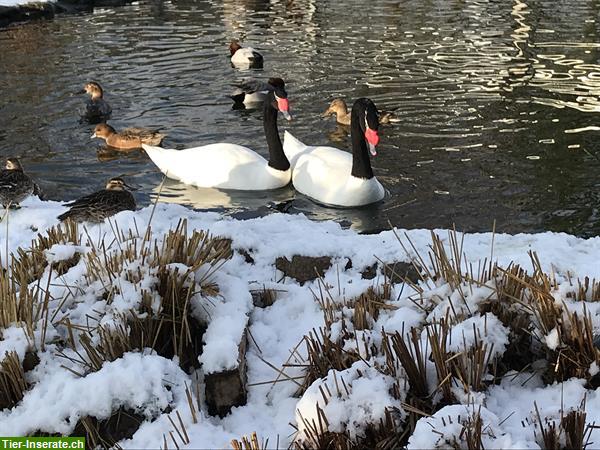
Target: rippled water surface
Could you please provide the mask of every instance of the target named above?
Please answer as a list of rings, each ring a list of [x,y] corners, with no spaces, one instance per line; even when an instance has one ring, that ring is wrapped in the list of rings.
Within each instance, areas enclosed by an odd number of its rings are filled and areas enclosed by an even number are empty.
[[[136,187],[139,204],[149,204],[157,193],[163,177],[143,153],[107,159],[96,154],[102,143],[90,140],[92,126],[78,124],[78,111],[85,99],[74,94],[88,80],[99,80],[113,109],[112,125],[118,129],[129,126],[159,127],[169,135],[162,145],[176,149],[222,141],[247,145],[267,156],[260,110],[232,110],[229,84],[246,76],[285,78],[295,120],[279,124],[305,142],[349,148],[347,130],[319,116],[333,97],[342,96],[349,100],[368,95],[382,110],[396,110],[402,122],[384,127],[378,156],[372,160],[375,173],[390,194],[382,204],[356,210],[340,210],[318,206],[289,188],[272,192],[240,193],[190,188],[174,182],[165,183],[160,201],[178,202],[202,209],[224,210],[246,218],[274,211],[302,212],[315,219],[332,218],[366,232],[394,225],[405,227],[456,227],[472,231],[498,230],[507,232],[564,231],[586,236],[600,233],[598,218],[600,77],[600,1],[508,1],[363,1],[263,0],[157,1],[97,10],[90,14],[57,16],[54,20],[19,25],[0,31],[0,156],[19,155],[27,171],[37,178],[50,199],[70,199],[100,188],[110,176],[123,175]],[[265,58],[264,70],[240,71],[230,67],[227,46],[232,37],[260,50]]]

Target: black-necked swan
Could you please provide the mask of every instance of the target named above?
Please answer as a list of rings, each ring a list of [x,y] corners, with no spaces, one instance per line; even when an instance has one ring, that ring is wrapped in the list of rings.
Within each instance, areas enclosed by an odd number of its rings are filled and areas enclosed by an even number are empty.
[[[230,96],[237,104],[249,104],[262,102],[267,98],[267,94],[275,88],[268,82],[266,82],[252,78],[244,78],[240,83],[234,83],[235,89]]]
[[[234,67],[241,68],[263,68],[263,56],[253,48],[249,47],[242,47],[237,40],[233,40],[229,46],[231,57],[231,62]]]
[[[344,125],[350,125],[351,116],[347,108],[346,102],[341,98],[334,98],[331,102],[327,110],[322,115],[322,117],[328,117],[335,114],[337,123]],[[400,122],[400,118],[393,112],[389,111],[378,111],[379,119],[379,124],[387,124]]]
[[[284,151],[292,167],[292,182],[296,190],[321,203],[334,206],[353,207],[365,205],[382,200],[385,194],[384,188],[374,176],[370,163],[369,154],[376,155],[375,147],[379,141],[378,129],[379,125],[377,109],[369,98],[360,98],[354,102],[351,114],[351,132],[352,154],[332,147],[318,146],[306,146],[286,131],[284,139]]]
[[[274,91],[270,92],[264,107],[263,124],[269,151],[268,161],[253,150],[236,144],[219,143],[181,150],[165,149],[144,144],[142,146],[151,159],[166,176],[184,183],[201,187],[210,187],[237,190],[266,190],[279,188],[289,184],[291,177],[290,164],[284,153],[277,126],[277,115],[280,111],[287,120],[291,120],[287,96],[283,79],[273,78]]]

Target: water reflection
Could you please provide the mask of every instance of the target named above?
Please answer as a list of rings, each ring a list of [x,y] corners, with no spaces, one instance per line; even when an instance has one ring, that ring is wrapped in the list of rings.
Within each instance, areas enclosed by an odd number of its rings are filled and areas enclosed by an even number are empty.
[[[269,205],[275,205],[286,202],[293,198],[294,193],[291,187],[268,191],[251,192],[223,190],[211,188],[199,188],[181,183],[175,180],[166,179],[162,182],[153,187],[150,196],[152,202],[158,198],[158,202],[182,204],[200,210],[211,210],[224,211],[230,213],[257,209]]]
[[[54,20],[16,26],[0,31],[1,56],[12,63],[0,65],[0,153],[18,155],[52,199],[69,199],[97,189],[97,182],[124,173],[141,189],[136,195],[142,205],[151,201],[163,177],[144,155],[99,159],[89,142],[90,128],[78,125],[76,113],[82,101],[70,92],[92,78],[101,81],[113,110],[112,125],[119,129],[134,125],[167,131],[164,147],[185,148],[217,142],[231,142],[254,148],[266,156],[260,109],[232,110],[229,96],[232,82],[249,75],[264,79],[274,75],[285,78],[295,122],[282,125],[303,141],[349,149],[348,129],[319,117],[333,97],[371,97],[381,110],[394,110],[402,122],[383,129],[379,155],[372,161],[375,172],[391,194],[382,205],[356,213],[325,209],[290,191],[280,194],[241,195],[168,185],[163,201],[174,201],[200,208],[239,212],[275,210],[285,202],[287,212],[302,212],[315,219],[332,218],[361,229],[384,229],[389,221],[404,227],[457,227],[470,230],[489,230],[496,219],[498,231],[534,231],[553,229],[587,235],[599,233],[596,175],[600,168],[596,113],[600,111],[599,2],[538,0],[459,0],[423,2],[372,1],[367,9],[359,0],[341,2],[244,0],[240,1],[151,0],[116,9],[103,8],[86,15],[60,16]],[[230,67],[227,46],[233,37],[257,48],[265,57],[264,69],[240,72]]]

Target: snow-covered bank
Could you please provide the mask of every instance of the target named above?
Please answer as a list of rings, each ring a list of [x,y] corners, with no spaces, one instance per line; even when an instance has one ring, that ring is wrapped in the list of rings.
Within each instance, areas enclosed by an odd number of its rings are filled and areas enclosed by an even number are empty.
[[[0,6],[10,7],[28,5],[28,4],[37,3],[46,3],[49,1],[47,0],[0,0]]]
[[[83,416],[105,419],[120,408],[136,413],[144,422],[131,438],[119,442],[124,448],[155,448],[176,439],[180,448],[224,448],[231,440],[256,431],[260,439],[269,439],[269,448],[287,447],[294,438],[307,447],[323,413],[330,433],[343,433],[359,442],[367,435],[388,432],[388,428],[373,430],[382,419],[404,429],[410,416],[419,419],[416,409],[433,416],[420,418],[406,443],[411,448],[464,446],[467,432],[481,422],[483,446],[490,448],[540,448],[542,444],[539,422],[556,421],[586,400],[587,423],[600,422],[600,403],[592,377],[598,372],[597,355],[578,371],[559,360],[555,371],[544,365],[562,351],[577,323],[568,310],[588,314],[594,331],[600,326],[598,294],[592,286],[580,289],[575,278],[600,279],[600,237],[586,240],[555,233],[509,235],[465,234],[460,254],[452,255],[452,233],[437,231],[451,262],[460,256],[460,268],[471,268],[467,277],[439,264],[443,259],[428,259],[433,239],[429,230],[398,230],[363,236],[332,222],[313,223],[304,217],[278,214],[242,222],[213,213],[198,213],[176,205],[158,204],[152,215],[152,208],[121,213],[110,223],[80,227],[81,242],[56,244],[43,252],[49,264],[29,287],[47,293],[48,315],[40,318],[33,333],[26,333],[15,323],[2,332],[1,352],[15,350],[20,360],[35,349],[41,362],[25,375],[29,386],[19,403],[0,412],[0,436],[41,432],[70,434]],[[159,265],[146,261],[159,256],[151,251],[142,264],[140,246],[150,218],[154,240],[174,229],[184,217],[189,233],[200,229],[231,240],[233,255],[222,263],[207,262],[195,268],[182,286],[207,276],[219,287],[218,294],[189,294],[194,316],[208,321],[199,380],[180,369],[179,361],[165,358],[146,348],[98,365],[95,371],[77,362],[81,357],[69,347],[69,322],[76,330],[101,325],[109,328],[145,300],[143,292],[152,292],[161,275]],[[202,394],[203,375],[235,365],[237,346],[247,319],[249,328],[247,402],[222,419],[208,415]],[[30,247],[37,234],[57,224],[56,216],[66,209],[57,203],[30,199],[0,223],[0,256]],[[305,336],[319,336],[319,328],[335,348],[344,348],[343,367],[324,367],[304,387],[304,367],[310,362]],[[379,262],[415,261],[436,276],[424,280],[385,287],[381,267],[375,279],[363,279],[364,270]],[[331,256],[332,266],[319,278],[301,285],[274,268],[277,257]],[[512,360],[519,328],[514,324],[527,317],[528,334],[536,337],[527,348],[532,356],[519,375]],[[401,356],[401,341],[413,326],[416,338],[405,343],[419,347],[426,358],[412,357],[421,364],[423,384],[420,388]],[[527,278],[515,270],[485,275],[486,261],[492,259],[505,269],[518,264],[533,274],[530,250],[540,259],[537,275]],[[131,258],[101,274],[95,254],[129,253]],[[273,288],[277,300],[266,308],[252,307],[250,292]],[[195,424],[188,400],[188,386],[199,385],[200,407]],[[451,361],[446,367],[428,356],[436,342]],[[190,265],[181,262],[168,264],[167,269],[184,274]],[[548,292],[542,291],[540,269],[549,274]],[[542,316],[532,300],[539,296],[545,311],[554,311]],[[490,365],[469,366],[483,355]],[[359,303],[364,306],[363,324],[358,326]],[[52,263],[73,260],[62,269]],[[459,376],[479,372],[480,379]],[[501,299],[509,312],[495,306]],[[93,346],[98,344],[94,332],[90,332]],[[600,439],[593,429],[591,442]],[[290,422],[300,429],[297,437]]]

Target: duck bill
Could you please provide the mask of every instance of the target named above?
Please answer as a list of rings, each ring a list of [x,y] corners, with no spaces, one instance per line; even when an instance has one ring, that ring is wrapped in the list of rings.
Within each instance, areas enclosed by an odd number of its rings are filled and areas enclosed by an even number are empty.
[[[95,132],[91,135],[90,139],[98,138],[97,137],[97,136]]]
[[[367,142],[369,149],[370,152],[372,156],[376,156],[377,154],[376,147],[378,144],[380,139],[377,131],[371,129],[367,127],[367,129],[365,132],[365,138]]]
[[[287,98],[277,98],[277,108],[282,114],[286,120],[291,121],[292,117],[289,111],[289,103]]]
[[[324,118],[328,118],[332,113],[333,112],[329,109],[328,109],[320,115],[322,116],[320,117]]]
[[[76,92],[75,91],[75,95],[81,95],[86,93],[86,91],[87,90],[83,89],[81,90],[80,90]]]

